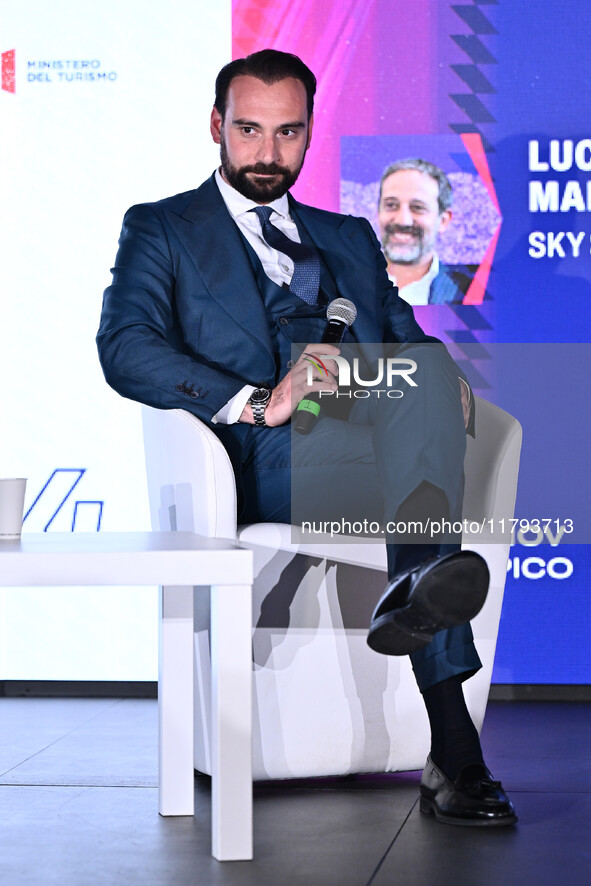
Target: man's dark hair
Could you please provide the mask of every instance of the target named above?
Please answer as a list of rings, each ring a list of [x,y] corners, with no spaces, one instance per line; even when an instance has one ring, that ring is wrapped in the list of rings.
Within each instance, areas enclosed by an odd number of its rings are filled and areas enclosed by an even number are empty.
[[[223,67],[217,77],[215,87],[215,106],[223,119],[225,115],[227,93],[231,82],[236,76],[249,75],[255,77],[267,85],[272,85],[284,79],[291,77],[301,81],[306,88],[308,118],[312,116],[314,98],[317,82],[315,76],[298,56],[272,49],[263,49],[244,58],[234,60]]]
[[[398,171],[407,170],[415,170],[427,174],[437,182],[439,187],[438,200],[439,213],[441,214],[450,208],[452,203],[452,188],[448,178],[441,168],[427,161],[417,158],[407,158],[390,164],[383,172],[380,183],[379,202],[380,204],[384,181],[390,176]]]

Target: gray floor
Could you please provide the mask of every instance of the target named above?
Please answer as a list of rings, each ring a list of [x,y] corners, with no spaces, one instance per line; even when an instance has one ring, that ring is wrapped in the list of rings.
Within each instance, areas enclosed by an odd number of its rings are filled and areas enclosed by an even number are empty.
[[[513,797],[521,821],[515,828],[486,830],[443,826],[418,812],[417,795],[418,773],[267,783],[255,787],[255,861],[220,863],[210,858],[209,779],[196,779],[196,818],[163,819],[157,813],[156,701],[149,700],[0,698],[0,882],[5,886],[60,883],[64,886],[226,884],[240,886],[383,886],[387,884],[457,886],[551,886],[591,884],[591,704],[496,702],[489,705],[483,736],[488,764]]]

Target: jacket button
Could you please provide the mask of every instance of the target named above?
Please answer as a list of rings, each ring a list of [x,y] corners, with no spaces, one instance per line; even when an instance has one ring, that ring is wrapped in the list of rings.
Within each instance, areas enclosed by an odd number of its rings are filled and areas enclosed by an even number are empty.
[[[198,396],[198,392],[194,391],[191,391],[190,393],[190,397],[193,399],[197,399],[199,395]]]
[[[182,384],[177,384],[175,389],[179,392],[184,392],[184,385]]]
[[[280,325],[285,326],[289,324],[289,322],[288,318],[284,317],[280,317],[279,320]]]

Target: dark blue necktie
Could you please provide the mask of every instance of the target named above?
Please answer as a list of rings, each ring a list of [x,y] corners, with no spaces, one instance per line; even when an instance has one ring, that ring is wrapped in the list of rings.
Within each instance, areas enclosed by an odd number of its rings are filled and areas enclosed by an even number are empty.
[[[269,219],[273,210],[267,206],[257,206],[253,210],[259,218],[264,239],[273,248],[291,258],[294,264],[294,270],[289,289],[294,294],[310,305],[317,306],[318,298],[320,279],[320,261],[316,250],[312,247],[293,241],[272,224]]]

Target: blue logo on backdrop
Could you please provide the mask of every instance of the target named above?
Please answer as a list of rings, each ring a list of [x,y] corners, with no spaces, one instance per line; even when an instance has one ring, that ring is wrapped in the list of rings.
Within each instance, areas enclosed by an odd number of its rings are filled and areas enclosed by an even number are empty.
[[[86,469],[60,468],[52,472],[26,512],[23,520],[23,524],[32,516],[43,532],[47,532],[60,517],[60,522],[72,532],[79,531],[100,531],[104,502],[103,500],[72,499],[72,495],[86,473]]]

